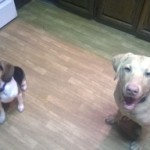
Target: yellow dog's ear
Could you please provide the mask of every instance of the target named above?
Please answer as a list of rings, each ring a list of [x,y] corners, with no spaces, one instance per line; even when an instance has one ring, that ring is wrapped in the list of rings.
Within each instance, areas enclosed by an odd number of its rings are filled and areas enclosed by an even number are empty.
[[[1,77],[4,82],[9,82],[12,78],[14,74],[14,66],[7,62],[2,60],[1,62],[0,60],[0,67],[2,71],[2,77]]]
[[[126,62],[129,57],[135,55],[132,53],[126,53],[124,54],[120,54],[113,57],[112,62],[112,63],[114,70],[116,73],[114,80],[116,80],[118,77],[119,72],[122,65],[123,64]]]

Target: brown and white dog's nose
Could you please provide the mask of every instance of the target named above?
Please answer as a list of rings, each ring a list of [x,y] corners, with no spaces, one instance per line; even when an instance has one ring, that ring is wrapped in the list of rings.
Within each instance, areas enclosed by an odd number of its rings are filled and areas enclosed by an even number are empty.
[[[137,85],[133,84],[128,84],[126,88],[126,93],[130,96],[136,96],[139,92],[139,87]]]

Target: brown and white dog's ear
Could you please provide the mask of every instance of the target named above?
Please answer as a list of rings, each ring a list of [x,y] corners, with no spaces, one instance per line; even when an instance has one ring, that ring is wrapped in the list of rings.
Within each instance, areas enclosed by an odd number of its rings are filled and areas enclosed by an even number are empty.
[[[14,66],[9,63],[5,61],[0,61],[0,67],[2,71],[2,76],[1,77],[2,81],[7,82],[9,82],[12,78],[14,74]]]
[[[125,54],[120,54],[113,57],[112,62],[113,67],[115,72],[116,72],[116,75],[114,79],[117,79],[118,75],[119,72],[122,65],[123,63],[124,65],[124,63],[129,57],[135,55],[132,53],[127,53]]]

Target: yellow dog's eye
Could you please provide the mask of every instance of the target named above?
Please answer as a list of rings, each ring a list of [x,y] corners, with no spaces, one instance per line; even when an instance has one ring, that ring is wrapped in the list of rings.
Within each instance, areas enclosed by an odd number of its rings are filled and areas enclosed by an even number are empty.
[[[145,76],[150,77],[150,72],[145,72]]]
[[[131,67],[129,66],[125,66],[124,69],[126,72],[131,72]]]

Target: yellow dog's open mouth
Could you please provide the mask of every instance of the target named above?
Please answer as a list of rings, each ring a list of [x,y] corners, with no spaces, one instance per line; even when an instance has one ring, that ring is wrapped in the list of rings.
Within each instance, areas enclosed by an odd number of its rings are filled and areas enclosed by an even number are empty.
[[[124,97],[124,107],[129,110],[131,110],[135,108],[137,104],[142,103],[146,100],[146,97],[144,97],[140,99],[136,99],[132,97]]]

